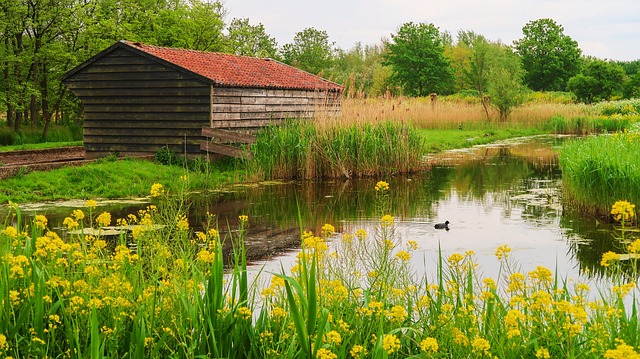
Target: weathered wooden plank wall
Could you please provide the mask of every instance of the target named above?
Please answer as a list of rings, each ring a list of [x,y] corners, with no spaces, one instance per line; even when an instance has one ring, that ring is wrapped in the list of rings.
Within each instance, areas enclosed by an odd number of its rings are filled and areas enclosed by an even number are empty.
[[[315,111],[327,111],[336,115],[340,110],[340,94],[330,92],[297,90],[275,89],[235,88],[216,87],[212,89],[211,108],[211,127],[220,128],[253,129],[266,126],[288,118],[303,118],[308,119],[314,116]]]
[[[84,103],[84,145],[89,158],[101,157],[116,152],[126,155],[150,155],[167,146],[178,153],[200,153],[201,128],[210,124],[210,84],[182,73],[160,63],[123,49],[116,49],[67,79],[65,83]]]

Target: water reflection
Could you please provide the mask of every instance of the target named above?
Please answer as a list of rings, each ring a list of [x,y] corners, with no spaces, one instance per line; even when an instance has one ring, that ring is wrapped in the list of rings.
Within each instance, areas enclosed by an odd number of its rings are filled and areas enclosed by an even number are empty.
[[[434,268],[439,250],[446,256],[455,252],[475,251],[480,266],[487,276],[495,274],[497,263],[494,254],[498,246],[509,244],[522,271],[529,271],[540,265],[556,270],[563,277],[585,277],[604,274],[599,263],[603,252],[617,249],[610,226],[562,209],[561,172],[557,164],[557,154],[562,137],[539,137],[445,153],[427,158],[431,170],[419,174],[389,178],[362,179],[346,181],[326,180],[284,183],[265,183],[253,186],[238,186],[222,192],[192,197],[190,224],[196,228],[206,223],[206,213],[216,214],[221,232],[235,230],[239,214],[250,217],[247,238],[248,254],[252,260],[272,264],[279,268],[281,261],[291,261],[299,244],[300,228],[318,233],[323,224],[331,223],[341,232],[361,228],[373,231],[380,216],[375,206],[375,183],[380,179],[390,183],[391,214],[396,218],[397,232],[403,240],[416,240],[420,246],[420,256],[415,256],[416,268],[422,272]],[[54,227],[60,227],[64,217],[81,204],[76,204],[57,209],[51,206],[28,211],[46,214]],[[151,203],[144,201],[130,204],[110,203],[99,209],[111,211],[114,219],[133,213]],[[433,228],[433,223],[450,220],[450,231],[438,231]]]

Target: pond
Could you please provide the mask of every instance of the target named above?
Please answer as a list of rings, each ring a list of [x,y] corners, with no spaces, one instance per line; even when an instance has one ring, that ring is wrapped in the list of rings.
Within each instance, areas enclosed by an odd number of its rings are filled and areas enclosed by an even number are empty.
[[[617,249],[612,225],[563,209],[561,173],[558,166],[558,150],[565,137],[551,136],[536,136],[448,152],[427,158],[431,170],[409,176],[351,180],[325,180],[283,183],[266,183],[235,187],[211,194],[193,196],[190,217],[192,228],[205,222],[207,212],[216,214],[221,232],[226,229],[233,231],[239,215],[249,215],[249,229],[246,242],[253,269],[275,271],[292,266],[300,244],[300,228],[318,233],[325,223],[332,224],[338,233],[354,231],[361,228],[371,233],[379,223],[380,214],[375,207],[375,183],[382,179],[390,184],[390,214],[395,218],[396,232],[403,241],[415,240],[419,247],[411,259],[418,275],[433,271],[440,251],[445,258],[454,253],[474,252],[481,272],[486,276],[496,277],[498,268],[495,252],[499,246],[507,244],[512,248],[511,256],[521,271],[528,272],[542,265],[564,277],[583,281],[598,280],[603,274],[600,262],[603,252]],[[46,214],[52,226],[60,230],[62,221],[75,208],[80,207],[82,202],[20,206],[25,213]],[[115,220],[150,204],[147,199],[128,201],[99,202],[98,211],[110,211]],[[450,221],[449,231],[434,229],[434,222]]]

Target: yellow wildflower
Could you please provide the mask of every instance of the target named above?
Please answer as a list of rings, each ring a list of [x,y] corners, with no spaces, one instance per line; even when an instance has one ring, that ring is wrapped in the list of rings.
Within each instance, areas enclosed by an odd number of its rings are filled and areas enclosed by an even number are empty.
[[[508,257],[510,252],[511,252],[511,248],[507,245],[506,244],[497,248],[495,255],[499,261],[503,259]]]
[[[622,200],[616,202],[612,207],[611,212],[610,212],[616,221],[626,221],[635,217],[635,210],[634,212],[635,205],[634,205],[627,201],[620,201]]]
[[[359,240],[363,240],[367,237],[367,233],[366,230],[362,229],[357,229],[355,233],[356,237],[358,237]]]
[[[66,217],[63,222],[63,225],[67,227],[70,230],[72,230],[79,227],[79,223],[77,221],[70,217]]]
[[[249,319],[252,315],[252,310],[247,307],[241,306],[243,307],[238,308],[238,314],[237,316],[241,317],[245,320]]]
[[[316,358],[321,359],[336,359],[337,357],[337,355],[330,350],[325,348],[321,348],[317,351],[316,356]]]
[[[485,355],[489,355],[490,344],[486,339],[479,337],[477,337],[473,340],[472,345],[474,354],[475,353],[481,353]]]
[[[434,353],[438,351],[439,346],[438,345],[437,339],[431,337],[427,337],[421,341],[420,346],[421,350],[426,352],[430,352]]]
[[[627,249],[629,253],[636,254],[640,253],[640,239],[637,239],[631,243],[627,246]]]
[[[383,338],[382,345],[384,350],[386,350],[388,354],[391,354],[397,350],[400,349],[400,341],[395,334],[386,334]]]
[[[189,224],[188,220],[185,215],[181,215],[183,216],[179,216],[176,218],[177,222],[176,227],[179,229],[177,230],[186,231],[189,229]]]
[[[387,317],[388,317],[390,321],[398,323],[400,323],[404,321],[408,315],[406,310],[403,306],[399,305],[397,305],[393,307],[387,312]]]
[[[394,219],[390,214],[389,216],[388,214],[381,217],[380,222],[383,227],[392,226],[394,223]]]
[[[358,358],[365,353],[364,347],[361,345],[354,345],[351,350],[350,353],[353,358]]]
[[[331,236],[335,231],[335,229],[333,225],[329,224],[324,224],[321,230],[322,233],[327,237]]]
[[[154,183],[151,187],[150,194],[152,197],[158,197],[164,194],[164,190],[162,185],[158,183]]]
[[[83,211],[79,209],[75,209],[77,210],[73,210],[72,215],[73,218],[77,221],[79,221],[85,218],[85,215]]]
[[[6,336],[4,334],[0,334],[0,355],[2,355],[9,347]]]
[[[88,200],[84,203],[84,207],[90,208],[94,208],[97,207],[97,202],[94,200]]]
[[[411,259],[411,254],[406,251],[402,250],[403,251],[399,251],[396,255],[397,258],[402,261],[407,262]]]
[[[342,341],[341,335],[340,335],[337,331],[333,330],[325,334],[324,341],[330,344],[339,345]]]
[[[12,226],[8,226],[3,230],[3,234],[7,235],[7,236],[15,239],[18,235],[18,232],[16,228]]]
[[[612,261],[616,261],[620,259],[620,254],[611,251],[607,251],[609,252],[604,253],[600,262],[601,266],[607,267],[610,266],[610,262]]]
[[[36,215],[34,220],[35,224],[36,227],[43,230],[44,229],[46,228],[48,222],[47,218],[43,215]]]
[[[111,214],[108,212],[102,212],[95,220],[95,221],[97,225],[102,227],[109,226],[111,223]]]
[[[541,347],[536,352],[536,358],[541,359],[548,359],[551,357],[547,348]]]
[[[375,190],[378,191],[384,191],[389,190],[389,185],[387,182],[383,181],[379,181],[375,186]]]
[[[241,215],[238,217],[240,222],[242,223],[246,223],[248,220],[248,216],[246,215]]]

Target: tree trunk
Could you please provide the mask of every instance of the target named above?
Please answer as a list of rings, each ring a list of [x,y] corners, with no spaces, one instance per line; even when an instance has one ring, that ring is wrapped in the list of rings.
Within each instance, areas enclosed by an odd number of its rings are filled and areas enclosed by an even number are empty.
[[[5,103],[7,104],[6,117],[6,121],[7,127],[13,127],[13,107],[11,99],[11,91],[12,89],[11,84],[10,69],[10,65],[9,61],[5,59],[3,63],[3,74],[5,85]],[[10,36],[5,36],[4,43],[5,48],[8,52],[10,44],[9,41]]]
[[[42,134],[42,140],[45,141],[51,120],[51,114],[49,110],[48,91],[48,84],[47,65],[45,60],[42,66],[43,67],[42,71],[43,75],[42,84],[42,100],[41,104],[42,110],[42,119],[44,123],[44,126]]]

